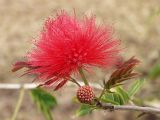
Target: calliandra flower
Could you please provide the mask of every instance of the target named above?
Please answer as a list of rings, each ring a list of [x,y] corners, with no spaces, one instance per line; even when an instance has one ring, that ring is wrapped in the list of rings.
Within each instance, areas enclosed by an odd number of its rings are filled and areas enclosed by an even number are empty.
[[[27,74],[33,74],[38,75],[36,79],[41,81],[40,85],[55,86],[55,90],[56,90],[63,86],[70,78],[71,74],[78,73],[79,68],[90,70],[92,66],[102,67],[104,68],[113,65],[116,60],[120,50],[120,41],[115,39],[113,36],[113,31],[112,27],[103,25],[96,25],[95,16],[88,17],[86,16],[82,19],[78,19],[75,15],[71,16],[64,11],[60,11],[55,18],[49,18],[45,23],[44,27],[35,43],[35,47],[27,56],[27,62],[17,62],[13,68],[13,72],[24,67],[28,68]]]

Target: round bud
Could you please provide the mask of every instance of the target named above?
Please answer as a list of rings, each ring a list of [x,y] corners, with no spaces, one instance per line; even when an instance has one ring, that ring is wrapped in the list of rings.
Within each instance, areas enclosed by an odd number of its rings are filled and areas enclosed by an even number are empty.
[[[78,99],[81,103],[90,103],[94,100],[95,94],[94,96],[93,89],[89,86],[82,86],[78,89],[77,93],[77,97]]]

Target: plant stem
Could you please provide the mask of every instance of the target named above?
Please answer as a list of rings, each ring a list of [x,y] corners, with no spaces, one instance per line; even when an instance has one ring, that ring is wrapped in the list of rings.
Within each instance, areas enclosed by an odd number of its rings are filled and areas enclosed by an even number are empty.
[[[89,84],[86,78],[85,77],[84,73],[83,72],[82,68],[79,68],[79,72],[81,76],[82,80],[83,80],[85,85],[89,85]]]
[[[105,92],[107,90],[104,88],[101,93],[98,99],[99,101]]]
[[[23,85],[20,90],[20,92],[17,104],[16,105],[14,112],[11,118],[11,120],[16,120],[17,115],[19,111],[20,107],[22,103],[22,101],[24,97],[24,90]]]
[[[70,81],[74,83],[79,87],[81,86],[74,78],[70,77]]]

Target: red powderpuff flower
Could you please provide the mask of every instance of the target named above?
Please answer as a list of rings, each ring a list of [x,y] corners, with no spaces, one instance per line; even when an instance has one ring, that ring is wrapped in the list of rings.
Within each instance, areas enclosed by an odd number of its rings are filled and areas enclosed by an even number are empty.
[[[13,72],[23,67],[27,67],[28,69],[27,74],[37,74],[37,79],[41,80],[41,85],[54,86],[56,87],[55,90],[63,86],[70,78],[71,74],[77,73],[79,68],[88,69],[92,68],[89,66],[106,67],[110,66],[115,63],[120,49],[119,50],[120,41],[113,38],[113,31],[111,27],[102,25],[96,25],[95,16],[89,17],[85,17],[81,20],[77,19],[76,15],[72,16],[68,15],[65,11],[60,11],[62,12],[58,13],[56,18],[50,18],[46,21],[43,29],[41,32],[40,37],[36,40],[35,47],[27,56],[27,62],[18,62],[14,65]]]

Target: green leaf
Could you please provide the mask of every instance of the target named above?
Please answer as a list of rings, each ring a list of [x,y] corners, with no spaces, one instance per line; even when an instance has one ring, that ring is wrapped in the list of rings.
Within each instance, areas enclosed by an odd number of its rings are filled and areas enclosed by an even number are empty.
[[[93,106],[88,105],[86,104],[82,104],[80,108],[76,111],[76,115],[77,117],[82,116],[89,114],[94,110]]]
[[[156,78],[160,77],[160,64],[158,64],[154,66],[149,73],[149,77],[152,79],[156,79]]]
[[[44,90],[39,88],[34,88],[36,89],[31,90],[31,96],[33,100],[44,115],[46,119],[47,120],[53,120],[51,113],[51,109],[57,105],[57,103],[56,98],[49,93],[45,91]]]
[[[144,82],[144,79],[142,79],[135,81],[129,88],[128,93],[129,97],[131,97],[135,95],[140,89],[142,86]]]
[[[116,91],[121,97],[123,101],[123,103],[127,103],[130,99],[130,98],[127,92],[121,87],[116,87]]]
[[[124,103],[124,102],[121,96],[117,93],[106,93],[106,95],[105,93],[101,99],[103,102],[110,103],[116,105],[123,105]]]

